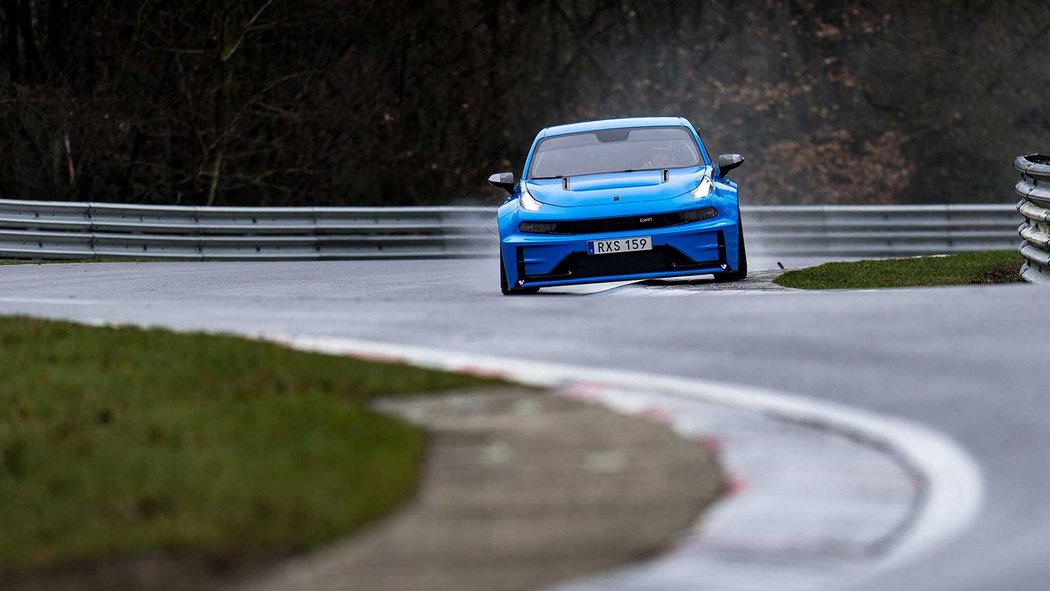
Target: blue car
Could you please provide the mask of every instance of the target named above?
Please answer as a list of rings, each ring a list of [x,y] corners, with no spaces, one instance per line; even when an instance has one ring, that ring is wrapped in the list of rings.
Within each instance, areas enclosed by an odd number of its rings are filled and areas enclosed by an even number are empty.
[[[744,163],[740,154],[724,154],[713,163],[693,126],[682,117],[642,117],[585,122],[546,128],[537,135],[526,160],[522,179],[516,182],[513,172],[494,173],[487,181],[510,194],[498,211],[502,294],[533,293],[546,286],[710,274],[720,281],[739,281],[747,276],[746,252],[739,208],[737,184],[727,179],[728,172]]]

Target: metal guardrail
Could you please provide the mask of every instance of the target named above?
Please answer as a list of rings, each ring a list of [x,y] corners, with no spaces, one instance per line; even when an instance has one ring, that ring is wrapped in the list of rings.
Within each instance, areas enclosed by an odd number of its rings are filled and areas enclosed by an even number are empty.
[[[78,259],[102,257],[202,260],[297,260],[391,258],[435,258],[495,256],[495,208],[472,207],[338,208],[252,208],[157,206],[92,203],[0,200],[0,257]],[[1015,207],[1008,205],[932,205],[928,206],[754,206],[742,208],[750,255],[764,256],[902,256],[1016,247]]]
[[[1021,269],[1021,276],[1028,282],[1050,285],[1050,156],[1033,154],[1019,157],[1014,161],[1015,168],[1021,173],[1021,177],[1015,186],[1015,191],[1021,198],[1017,205],[1017,209],[1025,218],[1018,230],[1024,241],[1018,250],[1026,260]]]
[[[1014,207],[1004,204],[953,204],[947,205],[856,206],[839,205],[817,206],[758,206],[742,208],[748,252],[768,256],[815,256],[868,257],[946,254],[971,251],[1014,248],[1016,244],[1016,225]]]
[[[201,260],[271,260],[452,257],[475,256],[494,250],[490,239],[492,210],[481,208],[437,207],[388,208],[253,208],[154,206],[92,203],[0,200],[0,256],[11,258],[151,258]]]

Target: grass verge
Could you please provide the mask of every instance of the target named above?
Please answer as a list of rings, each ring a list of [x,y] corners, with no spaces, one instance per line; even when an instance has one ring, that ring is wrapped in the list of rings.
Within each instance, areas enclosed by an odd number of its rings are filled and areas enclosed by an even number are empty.
[[[1006,283],[1021,281],[1019,271],[1023,259],[1016,251],[998,250],[944,256],[828,263],[809,268],[786,272],[775,279],[775,283],[787,287],[806,289],[852,289]]]
[[[369,410],[365,403],[376,394],[414,393],[484,384],[480,379],[408,367],[312,354],[239,338],[127,328],[99,328],[17,317],[0,319],[0,533],[0,573],[16,576],[57,566],[154,553],[186,553],[217,561],[282,555],[340,536],[392,510],[414,490],[426,435],[407,424]]]

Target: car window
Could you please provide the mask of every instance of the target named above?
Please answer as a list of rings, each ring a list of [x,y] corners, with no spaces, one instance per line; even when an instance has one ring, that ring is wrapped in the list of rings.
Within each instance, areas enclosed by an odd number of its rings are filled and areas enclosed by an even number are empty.
[[[542,140],[536,148],[530,168],[529,178],[548,178],[625,171],[692,167],[702,164],[696,141],[688,130],[682,127],[645,127],[602,130],[549,137]]]

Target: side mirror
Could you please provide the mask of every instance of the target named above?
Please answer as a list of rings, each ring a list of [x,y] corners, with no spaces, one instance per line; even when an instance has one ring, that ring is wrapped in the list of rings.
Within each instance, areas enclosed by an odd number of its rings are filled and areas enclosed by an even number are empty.
[[[495,187],[503,189],[509,193],[513,194],[514,190],[515,180],[513,172],[504,172],[491,175],[488,179],[488,182]]]
[[[739,154],[723,154],[717,157],[717,163],[721,177],[727,177],[729,172],[743,164],[744,158]]]

